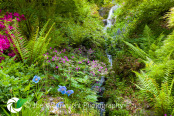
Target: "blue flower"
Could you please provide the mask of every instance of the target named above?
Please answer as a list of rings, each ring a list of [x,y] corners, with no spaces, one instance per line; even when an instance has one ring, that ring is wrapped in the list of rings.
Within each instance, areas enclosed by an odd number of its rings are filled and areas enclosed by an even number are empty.
[[[60,108],[65,105],[64,104],[63,102],[58,102],[56,105],[57,108]]]
[[[75,92],[73,90],[69,90],[65,92],[67,93],[66,94],[69,96]]]
[[[38,83],[41,78],[37,76],[34,76],[34,77],[32,81],[36,83]]]
[[[63,94],[67,93],[66,92],[66,89],[68,89],[64,86],[59,86],[59,87],[58,91],[62,93]]]

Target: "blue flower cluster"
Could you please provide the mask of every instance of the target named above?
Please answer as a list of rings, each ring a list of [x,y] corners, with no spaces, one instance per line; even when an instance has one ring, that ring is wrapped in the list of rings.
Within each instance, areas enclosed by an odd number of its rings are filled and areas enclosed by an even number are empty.
[[[61,86],[59,85],[59,89],[57,90],[63,94],[67,94],[69,96],[75,92],[73,90],[67,90],[67,88],[65,86]],[[67,90],[67,91],[66,91]]]

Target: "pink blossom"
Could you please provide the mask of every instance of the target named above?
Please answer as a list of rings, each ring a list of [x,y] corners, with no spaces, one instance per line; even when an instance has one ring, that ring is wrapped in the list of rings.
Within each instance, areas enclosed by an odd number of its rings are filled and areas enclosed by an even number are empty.
[[[54,61],[54,59],[51,60]]]
[[[65,63],[65,61],[62,62]]]
[[[13,15],[17,17],[21,16],[18,14],[20,13],[15,12]]]
[[[21,20],[20,18],[16,18],[16,19],[19,23]]]
[[[80,65],[82,62],[79,62]]]
[[[49,48],[52,49],[52,47]]]
[[[50,60],[47,61],[50,62]]]
[[[9,30],[12,30],[14,28],[12,26],[8,26]]]
[[[58,66],[55,67],[58,68]]]
[[[74,58],[74,56],[71,57]]]
[[[102,71],[100,69],[97,71]]]
[[[88,63],[89,65],[89,60]]]
[[[19,17],[23,20],[26,20],[25,16],[23,14]]]
[[[16,54],[13,52],[9,53],[8,52],[8,56],[14,57]]]

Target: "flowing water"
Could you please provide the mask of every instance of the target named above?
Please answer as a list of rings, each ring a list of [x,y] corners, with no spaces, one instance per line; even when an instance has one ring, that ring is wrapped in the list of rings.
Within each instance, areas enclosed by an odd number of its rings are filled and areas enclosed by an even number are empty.
[[[102,107],[101,106],[105,106],[105,101],[104,100],[102,96],[104,91],[105,89],[105,88],[101,86],[103,86],[105,81],[105,77],[103,76],[102,76],[100,81],[97,83],[100,83],[100,90],[99,94],[101,97],[98,98],[98,102],[100,105],[99,106],[101,107],[96,107],[98,108],[100,112],[100,116],[104,116],[105,114],[105,107],[104,108]],[[114,11],[119,7],[116,5],[112,7],[109,12],[108,17],[105,21],[106,21],[106,26],[105,24],[104,31],[106,32],[108,28],[109,28],[113,25],[114,21],[113,19],[114,13]],[[106,52],[111,68],[112,66],[112,55],[111,55]],[[96,87],[95,86],[94,84],[92,88]],[[106,50],[107,52],[107,49]]]
[[[114,20],[113,19],[115,9],[116,11],[119,6],[117,5],[116,5],[112,7],[109,12],[108,17],[106,20],[106,24],[104,28],[105,33],[109,27],[110,29],[113,24]],[[112,55],[111,55],[106,52],[107,56],[109,60],[110,66],[112,66]],[[106,51],[107,51],[107,50],[106,49]]]

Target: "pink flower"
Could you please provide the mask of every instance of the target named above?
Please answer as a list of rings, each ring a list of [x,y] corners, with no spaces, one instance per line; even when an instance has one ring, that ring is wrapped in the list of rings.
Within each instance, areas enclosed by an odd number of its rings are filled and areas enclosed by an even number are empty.
[[[80,65],[82,62],[79,62]]]
[[[60,59],[63,60],[63,58]]]
[[[52,47],[49,48],[52,49]]]
[[[8,26],[9,30],[12,30],[14,28],[12,26]]]
[[[27,20],[26,19],[23,14],[19,17],[23,20]]]
[[[55,67],[58,68],[58,66]]]
[[[14,52],[10,52],[12,53],[7,53],[9,54],[7,55],[12,57],[16,55]]]
[[[17,17],[21,16],[18,14],[20,13],[15,12],[13,15]]]
[[[20,18],[16,18],[16,19],[19,23],[21,20]]]
[[[47,61],[50,62],[50,60]]]
[[[97,71],[102,71],[100,69]]]
[[[107,67],[106,70],[107,72]]]
[[[65,63],[65,61],[62,62]]]
[[[74,56],[71,57],[74,58]]]
[[[78,68],[75,69],[78,70]]]
[[[51,60],[54,61],[54,59]]]
[[[89,65],[89,60],[88,63]]]
[[[100,67],[100,69],[103,69],[103,67]]]

